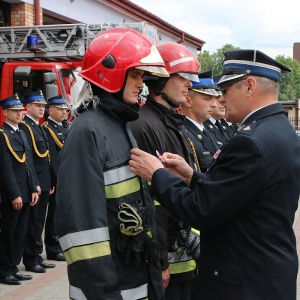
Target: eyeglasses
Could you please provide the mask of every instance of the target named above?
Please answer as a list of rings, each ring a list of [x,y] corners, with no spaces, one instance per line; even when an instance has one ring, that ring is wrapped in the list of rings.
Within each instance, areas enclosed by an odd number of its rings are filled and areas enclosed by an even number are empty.
[[[231,80],[226,86],[226,84],[221,87],[220,86],[220,90],[223,96],[226,94],[229,88],[230,87],[239,82],[247,79],[247,77],[241,77],[234,80]]]

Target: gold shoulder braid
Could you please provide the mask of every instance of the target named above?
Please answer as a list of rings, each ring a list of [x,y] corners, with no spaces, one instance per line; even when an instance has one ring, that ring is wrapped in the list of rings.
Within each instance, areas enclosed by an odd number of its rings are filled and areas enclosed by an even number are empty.
[[[53,130],[48,127],[48,122],[46,122],[42,125],[44,125],[44,127],[48,129],[50,133],[50,134],[58,147],[61,148],[63,147],[63,143],[61,143],[59,139],[57,137],[53,131]]]
[[[32,141],[34,150],[38,157],[43,158],[47,156],[48,156],[48,161],[50,157],[49,154],[49,150],[46,150],[46,152],[42,154],[38,151],[36,144],[36,142],[34,136],[34,135],[30,126],[24,122],[22,122],[23,124],[27,126],[28,129],[31,136]]]
[[[188,138],[190,145],[192,149],[193,154],[197,169],[197,171],[201,172],[201,170],[198,159],[194,144],[191,140],[192,139]]]
[[[18,162],[22,163],[26,162],[26,153],[23,153],[23,154],[22,158],[18,157],[17,153],[14,151],[11,145],[8,137],[4,131],[2,130],[1,130],[5,138],[6,143],[8,148],[12,154],[16,159]]]

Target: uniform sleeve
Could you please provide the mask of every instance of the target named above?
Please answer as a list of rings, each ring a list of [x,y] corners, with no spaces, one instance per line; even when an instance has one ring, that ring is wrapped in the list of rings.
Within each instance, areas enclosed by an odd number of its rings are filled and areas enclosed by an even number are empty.
[[[68,274],[70,285],[70,291],[79,291],[83,293],[86,299],[111,299],[118,300],[122,299],[116,270],[111,256],[110,239],[107,216],[107,209],[105,193],[105,186],[103,172],[103,168],[106,155],[106,143],[104,137],[96,136],[90,129],[77,127],[75,131],[71,129],[60,153],[59,158],[59,167],[57,187],[57,204],[55,220],[56,224],[57,234],[68,265]]]
[[[57,174],[59,165],[55,141],[53,139],[48,129],[49,128],[43,127],[46,133],[47,137],[49,141],[50,162],[50,166],[51,176],[53,184],[52,185],[56,186],[57,180]]]
[[[208,172],[206,177],[201,176],[196,172],[191,181],[190,188],[186,187],[185,183],[180,179],[165,169],[160,169],[155,172],[152,181],[152,192],[155,196],[167,210],[194,228],[201,230],[210,229],[224,222],[239,211],[254,198],[256,197],[261,190],[264,183],[264,170],[263,157],[259,147],[252,139],[246,136],[241,135],[233,137],[229,143],[222,150],[216,161]]]
[[[0,133],[0,176],[2,183],[3,189],[7,200],[11,201],[22,195],[21,194],[14,174],[13,166],[12,165],[10,153],[5,140],[3,133]]]

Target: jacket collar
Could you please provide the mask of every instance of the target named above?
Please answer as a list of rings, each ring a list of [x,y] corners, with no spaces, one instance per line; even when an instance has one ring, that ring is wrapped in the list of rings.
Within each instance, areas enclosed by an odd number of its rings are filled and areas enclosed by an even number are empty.
[[[138,119],[139,115],[138,113],[139,109],[139,103],[129,106],[121,102],[116,99],[109,93],[103,90],[102,90],[98,92],[98,96],[100,99],[98,107],[103,109],[113,116],[122,121],[128,122],[133,121]]]
[[[284,113],[284,111],[281,104],[277,103],[273,104],[272,104],[259,109],[253,113],[244,120],[241,125],[249,125],[253,122],[271,115],[279,114]]]

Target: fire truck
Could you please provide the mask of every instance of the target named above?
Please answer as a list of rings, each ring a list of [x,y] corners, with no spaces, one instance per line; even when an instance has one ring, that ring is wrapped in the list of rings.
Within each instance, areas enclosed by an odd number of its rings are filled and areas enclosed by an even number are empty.
[[[4,27],[0,27],[0,100],[11,96],[17,93],[22,102],[24,95],[28,94],[37,90],[42,90],[46,100],[61,93],[71,106],[76,102],[84,82],[78,74],[81,70],[82,59],[89,44],[98,33],[111,28],[115,28],[124,27],[133,29],[145,35],[156,44],[158,39],[156,28],[144,22],[138,22],[134,23],[121,23],[85,24],[81,23],[75,24],[43,25],[26,26]],[[0,126],[3,122],[3,114],[0,108]]]

